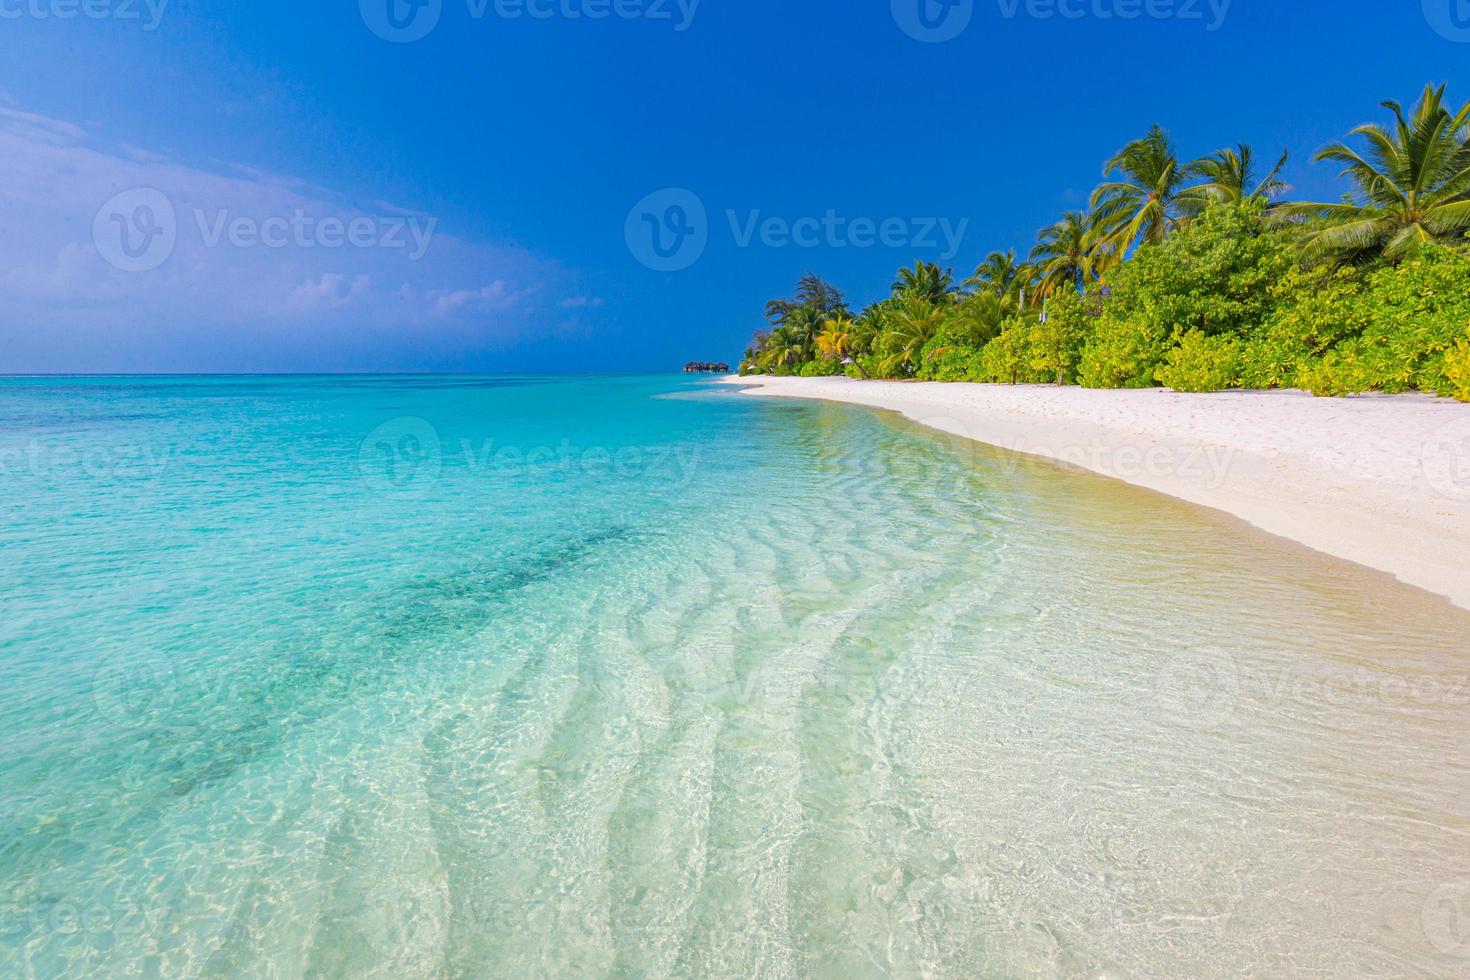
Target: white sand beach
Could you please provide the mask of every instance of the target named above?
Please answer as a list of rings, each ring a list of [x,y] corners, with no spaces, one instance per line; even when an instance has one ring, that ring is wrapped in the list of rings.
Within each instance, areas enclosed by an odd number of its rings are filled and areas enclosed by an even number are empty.
[[[896,411],[921,424],[1009,450],[1060,461],[1237,516],[1263,530],[1332,555],[1392,574],[1403,582],[1446,597],[1470,609],[1470,405],[1424,395],[1317,398],[1297,390],[1183,394],[1162,390],[1092,390],[1070,387],[921,383],[760,377],[727,379],[756,395],[836,401]]]

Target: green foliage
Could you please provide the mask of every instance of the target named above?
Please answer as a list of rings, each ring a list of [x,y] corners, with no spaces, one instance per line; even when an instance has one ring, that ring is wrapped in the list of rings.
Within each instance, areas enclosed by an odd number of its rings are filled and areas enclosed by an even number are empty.
[[[947,307],[933,303],[922,295],[914,294],[903,297],[891,314],[884,319],[885,329],[876,339],[875,350],[880,356],[878,367],[879,376],[887,378],[904,378],[913,376],[919,370],[923,348],[937,336],[946,319]]]
[[[935,336],[925,344],[921,352],[917,377],[922,380],[957,382],[972,380],[975,360],[994,332],[987,327],[980,327],[974,318],[953,309],[947,316]]]
[[[1240,382],[1243,387],[1257,389],[1298,386],[1301,371],[1344,339],[1361,333],[1371,319],[1367,307],[1355,301],[1364,286],[1363,277],[1354,270],[1309,269],[1293,268],[1271,288],[1275,308],[1260,330],[1248,336],[1240,360]]]
[[[768,300],[764,310],[773,330],[757,333],[740,366],[741,374],[768,373],[780,376],[799,373],[803,364],[810,360],[816,348],[816,340],[828,322],[836,319],[845,320],[849,311],[842,292],[809,271],[799,279],[793,298]]]
[[[1096,315],[1095,299],[1064,288],[1051,297],[1045,306],[1043,322],[1034,323],[1029,332],[1027,352],[1027,367],[1042,378],[1060,384],[1074,383],[1084,344],[1092,331]]]
[[[921,365],[916,376],[919,380],[950,382],[966,381],[971,379],[972,361],[981,352],[978,348],[962,344],[951,343],[937,337],[925,346],[921,359]]]
[[[1211,337],[1192,329],[1180,338],[1179,344],[1167,353],[1166,362],[1157,372],[1157,379],[1166,386],[1180,392],[1213,392],[1237,386],[1243,345],[1239,339],[1231,337]]]
[[[1328,350],[1320,360],[1305,364],[1298,381],[1315,394],[1338,395],[1373,390],[1396,392],[1414,389],[1450,394],[1457,389],[1448,369],[1460,362],[1446,359],[1470,334],[1470,254],[1440,246],[1426,245],[1411,259],[1396,266],[1383,266],[1371,272],[1355,295],[1341,297],[1344,319],[1362,330]]]
[[[1440,389],[1440,393],[1470,403],[1470,335],[1445,354],[1444,369],[1446,387]]]
[[[1036,323],[1022,317],[1015,317],[996,338],[987,344],[975,364],[975,381],[986,381],[1010,385],[1034,385],[1052,379],[1031,366],[1036,357],[1031,334]]]
[[[1048,296],[1062,291],[1083,289],[1095,280],[1099,267],[1106,264],[1104,250],[1100,246],[1106,236],[1100,231],[1096,213],[1068,212],[1059,222],[1041,231],[1037,244],[1031,252],[1030,261],[1034,264],[1041,291]]]
[[[1105,164],[1104,176],[1114,176],[1095,190],[1091,201],[1099,224],[1117,251],[1123,252],[1136,240],[1157,244],[1179,226],[1182,216],[1180,197],[1189,175],[1188,169],[1179,159],[1168,134],[1155,124],[1147,135],[1126,145]]]
[[[839,376],[844,374],[844,366],[840,360],[834,359],[817,358],[802,365],[798,372],[799,377],[824,377]]]
[[[992,252],[958,290],[950,270],[922,261],[898,272],[888,295],[853,317],[841,292],[810,272],[798,283],[793,297],[767,303],[768,332],[758,333],[740,366],[741,373],[1041,383],[1140,388],[1164,384],[1181,391],[1302,386],[1320,395],[1417,389],[1470,399],[1470,105],[1455,110],[1442,88],[1429,87],[1411,113],[1391,102],[1392,124],[1354,129],[1366,152],[1336,143],[1318,156],[1345,164],[1356,193],[1339,205],[1281,203],[1283,156],[1267,173],[1244,144],[1186,163],[1161,127],[1126,146],[1109,161],[1091,211],[1072,213],[1044,231],[1025,263],[1014,250]]]
[[[1470,122],[1470,102],[1456,110],[1446,99],[1446,87],[1429,85],[1411,112],[1393,100],[1382,104],[1393,115],[1393,125],[1366,124],[1351,131],[1364,142],[1363,152],[1339,141],[1318,152],[1317,160],[1341,163],[1357,194],[1340,203],[1293,203],[1282,208],[1283,214],[1310,219],[1302,240],[1307,254],[1334,262],[1360,264],[1379,259],[1400,262],[1431,243],[1462,244],[1470,230],[1470,147],[1465,134]]]
[[[1198,330],[1207,335],[1240,334],[1256,328],[1266,319],[1276,302],[1269,288],[1296,265],[1295,249],[1286,233],[1265,231],[1262,202],[1253,201],[1234,205],[1213,205],[1160,246],[1143,248],[1119,269],[1112,284],[1117,308],[1131,317],[1146,317],[1156,332],[1174,333]]]
[[[1027,371],[1027,326],[1019,321],[1015,321],[1004,329],[999,336],[986,345],[981,352],[977,362],[978,372],[975,380],[1005,384],[1028,383],[1033,379]]]
[[[861,379],[877,379],[883,376],[879,370],[879,357],[874,354],[860,354],[854,358],[856,364],[846,366],[846,372],[849,377]]]
[[[1155,386],[1156,372],[1163,361],[1168,335],[1146,319],[1131,320],[1109,310],[1099,319],[1083,350],[1078,370],[1078,381],[1082,386],[1094,388],[1143,388]]]
[[[983,291],[965,298],[946,312],[944,324],[941,330],[955,342],[978,349],[997,336],[1018,308],[1015,295],[999,295],[991,291]]]
[[[913,269],[900,269],[890,289],[895,297],[919,299],[934,305],[941,305],[949,302],[953,295],[954,283],[952,271],[940,269],[936,264],[921,261],[916,263]]]
[[[1113,274],[1111,297],[1081,358],[1078,377],[1088,387],[1150,387],[1179,338],[1193,331],[1205,336],[1244,337],[1270,318],[1280,300],[1271,287],[1296,269],[1296,252],[1287,232],[1267,229],[1263,218],[1265,202],[1257,198],[1233,204],[1213,204],[1160,245],[1145,245]]]

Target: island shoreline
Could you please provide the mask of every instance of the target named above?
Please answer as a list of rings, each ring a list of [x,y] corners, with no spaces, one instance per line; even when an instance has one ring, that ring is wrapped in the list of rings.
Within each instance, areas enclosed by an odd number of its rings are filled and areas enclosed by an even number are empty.
[[[1470,405],[1426,395],[1374,395],[1322,400],[1298,391],[1235,391],[1212,394],[1181,394],[1164,389],[1100,390],[1048,386],[731,376],[721,382],[742,387],[747,395],[828,401],[893,411],[918,424],[1003,449],[1076,467],[1236,516],[1257,529],[1376,570],[1470,610]]]

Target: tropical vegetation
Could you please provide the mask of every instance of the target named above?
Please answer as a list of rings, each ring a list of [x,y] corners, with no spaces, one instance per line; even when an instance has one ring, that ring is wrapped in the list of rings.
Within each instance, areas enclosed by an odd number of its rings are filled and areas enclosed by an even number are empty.
[[[1316,154],[1315,161],[1341,164],[1350,188],[1338,202],[1291,201],[1284,179],[1285,153],[1267,170],[1247,144],[1221,149],[1192,161],[1180,156],[1168,132],[1158,125],[1111,156],[1087,210],[1069,212],[1041,231],[1030,252],[992,250],[966,278],[925,260],[898,271],[886,294],[855,313],[841,291],[811,272],[802,277],[793,296],[766,304],[767,325],[746,351],[741,373],[1129,387],[1163,386],[1188,391],[1299,386],[1320,395],[1421,390],[1470,400],[1470,103],[1455,109],[1443,87],[1428,86],[1412,109],[1386,101],[1387,123],[1366,124]]]

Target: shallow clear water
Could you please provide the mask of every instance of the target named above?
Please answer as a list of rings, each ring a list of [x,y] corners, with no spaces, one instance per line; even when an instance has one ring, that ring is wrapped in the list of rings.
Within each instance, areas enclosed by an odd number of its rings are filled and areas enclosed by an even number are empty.
[[[1098,478],[945,438],[858,408],[748,398],[683,378],[10,379],[0,393],[0,976],[1012,976],[1461,975],[1470,964],[1470,615],[1378,575],[1253,532],[1225,517]]]

